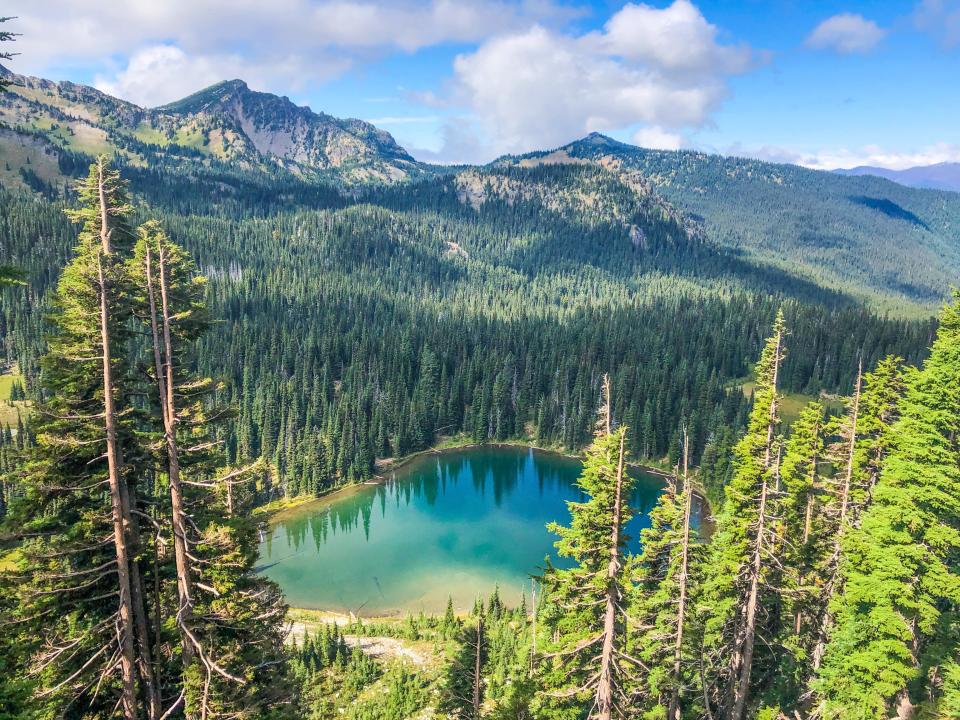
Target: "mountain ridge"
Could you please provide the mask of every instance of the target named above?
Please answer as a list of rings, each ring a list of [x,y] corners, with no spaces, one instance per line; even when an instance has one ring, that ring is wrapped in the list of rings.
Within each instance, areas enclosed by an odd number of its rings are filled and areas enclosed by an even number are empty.
[[[397,182],[422,173],[424,169],[385,131],[359,119],[338,119],[295,104],[287,98],[251,90],[242,79],[218,83],[178,101],[150,109],[113,97],[94,88],[65,81],[58,82],[8,73],[10,92],[0,99],[0,120],[6,129],[50,142],[52,152],[64,151],[90,155],[117,152],[134,165],[145,165],[156,159],[185,161],[224,161],[266,171],[284,170],[297,176],[353,184],[364,182]]]
[[[871,175],[884,178],[905,186],[912,187],[956,192],[960,192],[960,162],[942,162],[929,165],[912,167],[900,170],[865,165],[846,169],[839,169],[832,171],[838,174],[852,176]]]
[[[84,173],[92,157],[103,152],[114,157],[138,193],[155,203],[237,214],[282,212],[298,208],[339,207],[357,202],[410,204],[410,198],[435,199],[453,194],[464,211],[477,213],[486,202],[509,210],[515,202],[533,203],[572,226],[604,224],[636,245],[644,245],[644,222],[673,224],[680,234],[752,263],[902,314],[936,308],[960,273],[960,193],[911,188],[875,176],[852,176],[745,158],[712,155],[700,151],[643,149],[596,132],[555,149],[503,156],[484,166],[435,166],[417,161],[386,132],[362,120],[340,119],[293,104],[288,98],[254,91],[242,80],[227,80],[157,108],[143,108],[83,85],[10,75],[15,81],[12,91],[0,97],[0,182],[9,187],[23,186],[51,197],[64,194],[70,179]],[[591,166],[616,178],[612,184],[591,173],[543,174],[550,166]],[[662,244],[658,252],[683,252],[684,242]],[[376,187],[395,187],[397,196],[388,200]]]

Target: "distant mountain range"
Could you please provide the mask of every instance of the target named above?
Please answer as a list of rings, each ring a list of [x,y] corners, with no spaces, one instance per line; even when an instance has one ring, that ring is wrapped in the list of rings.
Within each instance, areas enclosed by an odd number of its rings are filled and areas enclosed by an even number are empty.
[[[960,163],[943,162],[927,166],[920,166],[899,170],[894,170],[870,166],[860,166],[848,169],[840,169],[834,171],[839,174],[859,176],[864,175],[878,176],[909,187],[934,189],[960,192]]]
[[[564,218],[575,235],[584,223],[604,223],[636,247],[658,248],[656,253],[718,252],[753,266],[761,276],[768,268],[803,283],[839,291],[901,313],[934,308],[960,279],[960,195],[906,186],[922,182],[947,184],[958,165],[904,171],[889,180],[879,176],[890,171],[862,168],[835,173],[692,151],[648,150],[594,134],[558,149],[501,158],[486,166],[450,167],[419,163],[386,132],[362,120],[343,120],[293,104],[289,99],[251,90],[242,80],[225,81],[163,107],[145,109],[82,85],[7,74],[12,90],[0,96],[0,186],[32,190],[50,198],[60,195],[98,153],[112,155],[138,194],[150,203],[186,212],[219,212],[239,215],[346,206],[359,201],[395,207],[429,208],[453,195],[467,214],[495,206],[512,213],[532,203],[552,217]],[[650,237],[651,228],[667,229],[663,238]]]

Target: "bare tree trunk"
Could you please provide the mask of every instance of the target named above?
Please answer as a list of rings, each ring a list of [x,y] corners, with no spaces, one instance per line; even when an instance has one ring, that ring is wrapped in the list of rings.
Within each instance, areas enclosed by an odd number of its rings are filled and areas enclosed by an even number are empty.
[[[161,715],[161,707],[150,643],[149,625],[145,601],[145,587],[140,572],[139,559],[139,523],[136,515],[131,512],[130,523],[130,576],[132,601],[138,644],[141,675],[144,681],[148,705],[148,718],[155,720]],[[131,487],[128,492],[131,507],[136,506],[136,495]]]
[[[808,491],[805,511],[804,528],[802,538],[802,545],[805,549],[809,542],[812,532],[812,520],[817,466],[820,459],[815,453],[811,461],[810,474],[809,478],[810,482],[810,487]],[[798,636],[801,632],[803,621],[803,612],[799,609],[795,612],[794,625],[794,634]],[[815,431],[818,435],[820,431],[819,421]],[[800,581],[806,580],[806,575],[802,575]]]
[[[604,633],[600,660],[601,666],[595,700],[598,720],[611,720],[614,702],[614,663],[617,603],[619,590],[617,576],[620,569],[620,529],[622,510],[622,489],[624,473],[624,436],[621,434],[618,456],[614,495],[614,503],[611,521],[610,556],[607,575],[606,604],[604,619]],[[609,411],[609,393],[606,407]]]
[[[912,720],[916,712],[916,708],[911,699],[908,688],[903,688],[896,697],[896,703],[895,708],[896,716],[896,720]],[[916,618],[913,618],[910,623],[911,637],[910,647],[912,659],[916,662],[919,652],[919,640],[917,636],[917,625]]]
[[[758,601],[759,585],[759,580],[762,567],[762,536],[765,531],[765,518],[767,494],[767,487],[766,476],[764,476],[761,492],[760,507],[757,536],[753,557],[751,571],[751,583],[745,611],[744,631],[742,662],[735,692],[733,709],[731,715],[731,720],[742,720],[748,695],[756,630],[756,613]]]
[[[140,575],[136,561],[132,556],[136,551],[138,529],[132,518],[129,489],[122,475],[123,459],[118,437],[112,370],[112,356],[108,294],[109,289],[103,266],[103,258],[111,256],[111,233],[102,159],[98,164],[98,197],[100,209],[100,233],[101,247],[97,259],[98,281],[100,289],[100,328],[102,351],[104,398],[104,409],[109,483],[111,494],[120,601],[119,616],[120,620],[121,666],[123,693],[121,702],[125,718],[136,717],[136,684],[135,675],[137,655],[134,645],[135,627],[139,638],[139,657],[151,718],[156,718],[159,713],[159,697],[154,679]]]
[[[689,439],[687,429],[684,429],[683,464],[683,483],[684,513],[680,571],[679,576],[679,592],[677,616],[677,628],[674,647],[673,686],[668,712],[668,720],[681,720],[680,694],[682,649],[683,642],[687,595],[690,524],[692,505],[692,494],[690,489],[688,472],[689,466]]]
[[[840,510],[837,530],[834,536],[833,548],[830,560],[830,576],[824,588],[823,598],[825,609],[818,633],[817,641],[812,654],[812,670],[817,671],[821,665],[825,652],[827,639],[833,619],[829,603],[836,592],[839,578],[839,563],[842,541],[846,528],[849,509],[849,500],[853,471],[854,453],[856,448],[858,415],[862,384],[862,359],[859,364],[851,415],[851,426],[848,444],[846,467],[841,495]]]
[[[152,544],[152,551],[154,582],[153,588],[154,604],[154,657],[160,659],[160,646],[162,619],[161,594],[159,570],[160,560],[158,543],[155,538]]]
[[[178,601],[177,624],[181,629],[184,665],[190,664],[193,654],[193,646],[188,635],[184,630],[188,626],[192,607],[192,582],[187,547],[178,446],[176,436],[176,412],[171,385],[173,377],[172,347],[170,341],[169,316],[164,259],[161,248],[159,275],[163,317],[163,341],[158,326],[152,263],[152,249],[148,244],[145,261],[155,368],[168,457],[168,478],[170,488],[175,561],[177,573]],[[161,358],[161,343],[163,348],[163,353]]]
[[[772,397],[769,417],[756,533],[750,571],[750,586],[744,613],[744,631],[740,655],[739,676],[735,681],[732,709],[729,720],[743,720],[748,696],[756,634],[756,615],[759,593],[759,585],[762,568],[768,486],[767,481],[776,422],[778,406],[776,394],[781,353],[782,337],[779,332],[776,339],[772,384]]]
[[[123,492],[124,482],[120,476],[120,469],[122,461],[117,435],[116,422],[116,410],[114,406],[110,343],[109,316],[104,275],[101,256],[98,256],[98,280],[100,288],[100,325],[103,365],[104,409],[108,469],[119,591],[119,633],[121,646],[122,704],[124,717],[128,720],[137,720],[136,683],[136,655],[134,647],[134,628],[127,535],[128,513],[124,512]],[[102,195],[102,179],[101,175],[101,199]]]
[[[472,706],[473,710],[473,718],[477,719],[480,718],[481,701],[481,681],[482,683],[481,668],[482,638],[483,632],[483,615],[478,613],[476,631],[475,661],[474,665]]]

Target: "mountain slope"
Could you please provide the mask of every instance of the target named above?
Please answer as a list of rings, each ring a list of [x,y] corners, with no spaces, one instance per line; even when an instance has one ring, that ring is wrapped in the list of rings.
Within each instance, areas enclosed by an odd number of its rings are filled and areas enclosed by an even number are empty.
[[[289,99],[252,91],[240,80],[220,83],[170,105],[152,109],[142,108],[88,87],[67,82],[58,83],[6,73],[11,82],[11,92],[0,98],[0,142],[5,150],[4,179],[13,184],[28,182],[34,175],[43,182],[58,184],[72,170],[72,155],[92,156],[106,151],[135,167],[174,166],[200,172],[222,165],[249,172],[283,175],[350,185],[367,182],[395,182],[422,174],[423,168],[385,132],[361,120],[342,120],[295,105]]]
[[[868,166],[860,166],[848,169],[837,169],[835,173],[845,175],[871,175],[884,178],[909,187],[944,190],[960,192],[960,163],[943,162],[927,166],[920,166],[899,170]]]
[[[182,213],[262,216],[294,209],[336,208],[362,201],[432,213],[440,206],[459,223],[500,214],[514,215],[539,238],[533,245],[517,233],[496,231],[501,252],[540,253],[556,262],[597,264],[614,269],[624,242],[637,248],[648,266],[713,283],[723,282],[720,273],[732,272],[737,281],[773,292],[794,286],[804,297],[820,286],[902,314],[926,313],[937,306],[960,276],[960,194],[910,188],[873,176],[850,176],[699,152],[645,150],[595,134],[556,150],[505,157],[486,167],[443,168],[416,162],[388,133],[360,120],[343,120],[297,106],[288,99],[253,91],[241,80],[225,81],[161,108],[142,108],[83,85],[10,75],[14,88],[0,97],[0,180],[5,188],[31,188],[50,198],[61,195],[70,179],[84,172],[94,154],[114,155],[136,193],[151,204]],[[566,241],[579,233],[580,245]]]
[[[592,162],[616,171],[639,172],[657,192],[692,219],[702,224],[706,236],[717,244],[764,264],[772,265],[826,287],[852,293],[895,311],[937,306],[960,277],[960,194],[909,188],[875,177],[850,177],[798,167],[689,151],[665,151],[641,149],[595,134],[552,152],[500,159],[497,164],[528,164],[536,162]]]
[[[177,116],[185,118],[208,118],[210,122],[223,121],[234,123],[262,156],[276,158],[305,167],[337,170],[351,179],[364,180],[376,178],[388,181],[400,180],[416,169],[416,161],[386,132],[364,121],[353,119],[343,120],[296,105],[287,98],[253,91],[241,80],[232,80],[215,85],[176,102],[154,109],[153,113],[160,116]]]

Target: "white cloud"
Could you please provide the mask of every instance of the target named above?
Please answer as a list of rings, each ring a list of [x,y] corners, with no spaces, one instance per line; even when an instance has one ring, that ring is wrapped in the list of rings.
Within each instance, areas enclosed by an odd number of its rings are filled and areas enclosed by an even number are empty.
[[[661,11],[645,5],[627,5],[612,17],[601,31],[573,37],[538,25],[525,31],[506,33],[484,42],[475,52],[458,56],[454,64],[454,81],[450,101],[468,107],[476,118],[482,139],[471,148],[483,148],[483,157],[456,156],[458,147],[445,148],[450,160],[488,160],[498,154],[559,145],[590,132],[629,128],[641,123],[659,128],[662,143],[670,130],[703,126],[728,95],[728,76],[746,71],[760,60],[749,48],[720,45],[716,30],[688,0],[678,0]],[[452,137],[462,138],[462,127]]]
[[[235,54],[189,56],[175,45],[153,45],[136,51],[129,59],[123,69],[112,75],[97,75],[93,83],[96,88],[109,94],[143,106],[152,107],[179,99],[195,91],[225,79],[241,78],[256,88],[280,85],[288,89],[301,87],[303,80],[296,58],[275,57],[266,65]],[[348,58],[329,58],[314,60],[311,78],[315,81],[329,79],[347,70],[351,64]]]
[[[569,21],[580,12],[549,0],[394,0],[386,2],[363,0],[131,0],[108,2],[99,0],[8,0],[3,14],[17,16],[16,29],[20,33],[16,71],[47,76],[49,70],[100,66],[99,85],[144,102],[165,101],[214,81],[240,76],[263,89],[280,92],[323,81],[355,64],[379,59],[390,52],[410,52],[442,43],[477,43],[497,33],[528,27],[536,21],[553,27]],[[157,77],[151,88],[149,70]]]
[[[425,116],[390,116],[370,118],[365,121],[378,126],[421,124],[434,123],[441,120],[441,116],[431,115]]]
[[[717,42],[717,28],[709,23],[689,0],[678,0],[666,8],[659,9],[643,4],[627,4],[605,24],[605,32],[597,37],[598,43],[607,53],[630,60],[652,64],[663,71],[712,75],[716,73],[736,73],[745,71],[752,63],[752,52],[747,46],[724,46]]]
[[[816,49],[827,49],[846,54],[855,54],[869,52],[885,37],[887,31],[879,27],[874,21],[866,19],[862,15],[850,13],[842,13],[826,19],[815,28],[806,39],[806,46]]]
[[[560,144],[594,130],[638,132],[648,145],[673,146],[682,141],[682,132],[703,126],[729,95],[728,78],[762,63],[766,57],[745,46],[721,41],[721,33],[690,0],[677,0],[662,8],[627,3],[598,30],[581,34],[569,32],[570,21],[583,13],[574,0],[276,0],[257,0],[9,0],[4,14],[19,15],[17,72],[70,78],[91,77],[102,90],[147,106],[169,102],[219,80],[241,77],[256,89],[305,97],[320,83],[395,53],[408,53],[443,44],[465,44],[476,48],[457,57],[448,81],[420,92],[400,91],[399,101],[438,109],[446,116],[439,134],[440,145],[430,156],[443,160],[490,160],[498,154]],[[411,109],[410,117],[434,115]],[[397,113],[391,112],[393,124],[400,124]]]
[[[914,13],[914,23],[918,30],[930,33],[937,37],[943,46],[949,49],[960,46],[960,0],[923,0],[918,5]]]
[[[671,150],[676,150],[682,148],[686,143],[684,138],[681,134],[666,132],[661,127],[652,126],[642,128],[635,132],[632,139],[635,144],[641,147],[654,149]]]
[[[820,169],[850,168],[864,165],[899,170],[917,166],[923,166],[945,162],[960,162],[960,145],[945,143],[938,143],[912,151],[896,151],[870,145],[854,150],[842,149],[801,156],[798,163],[808,167]]]
[[[937,143],[909,151],[892,150],[875,145],[852,149],[847,148],[827,149],[811,152],[803,152],[775,146],[752,148],[736,145],[724,149],[724,154],[751,157],[772,162],[792,163],[815,169],[828,170],[866,166],[878,167],[897,170],[946,162],[960,162],[960,145],[945,143]]]

